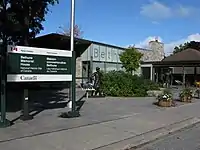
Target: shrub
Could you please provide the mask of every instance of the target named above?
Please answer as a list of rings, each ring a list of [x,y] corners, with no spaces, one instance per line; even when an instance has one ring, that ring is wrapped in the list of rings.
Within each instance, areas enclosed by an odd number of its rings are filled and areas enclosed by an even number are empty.
[[[179,96],[181,97],[179,98],[188,97],[192,97],[192,90],[189,88],[184,88],[181,92]]]
[[[159,88],[159,86],[151,81],[143,78],[136,75],[133,75],[129,73],[126,73],[122,71],[110,71],[112,72],[105,73],[103,74],[102,89],[105,95],[108,96],[127,97],[131,97],[133,96],[138,97],[142,97],[147,95],[147,91],[150,90],[158,90]]]

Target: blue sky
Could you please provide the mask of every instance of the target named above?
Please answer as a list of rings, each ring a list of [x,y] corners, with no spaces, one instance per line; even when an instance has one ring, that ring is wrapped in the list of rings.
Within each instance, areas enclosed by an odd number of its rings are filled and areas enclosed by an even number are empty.
[[[76,0],[76,24],[78,24],[84,32],[84,38],[92,40],[116,45],[121,46],[126,46],[132,44],[141,47],[148,47],[148,41],[153,39],[156,37],[165,44],[165,50],[167,53],[171,51],[175,45],[177,45],[186,41],[194,40],[199,41],[200,39],[199,29],[200,23],[200,2],[199,0],[156,0],[124,0],[126,1],[118,0]],[[50,8],[50,12],[46,15],[46,20],[43,24],[45,29],[41,32],[41,35],[53,32],[59,32],[59,26],[68,26],[70,19],[70,0],[60,0],[60,3]]]

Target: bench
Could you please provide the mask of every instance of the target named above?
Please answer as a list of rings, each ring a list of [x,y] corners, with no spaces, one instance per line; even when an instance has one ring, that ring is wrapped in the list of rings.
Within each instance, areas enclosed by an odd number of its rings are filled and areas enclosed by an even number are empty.
[[[86,92],[86,97],[88,100],[89,94],[90,93],[96,91],[93,87],[82,86],[84,85],[82,84],[81,84],[81,89]]]

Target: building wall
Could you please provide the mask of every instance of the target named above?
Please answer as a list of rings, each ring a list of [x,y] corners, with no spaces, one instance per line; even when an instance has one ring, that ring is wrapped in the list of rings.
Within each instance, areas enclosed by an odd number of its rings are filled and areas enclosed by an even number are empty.
[[[81,78],[82,76],[82,65],[83,67],[82,62],[82,58],[81,57],[77,57],[76,60],[76,77]],[[82,82],[82,79],[75,79],[77,80],[76,83],[79,84]]]
[[[98,67],[100,67],[102,71],[106,71],[119,70],[123,70],[122,67],[122,65],[120,61],[119,54],[123,53],[124,49],[120,48],[116,48],[108,46],[101,45],[95,44],[91,44],[87,49],[81,56],[81,57],[76,59],[77,64],[76,69],[77,77],[81,77],[83,73],[84,74],[88,74],[82,72],[82,63],[83,61],[87,62],[91,62],[91,58],[93,63],[92,66],[92,72],[95,72],[95,68]],[[143,54],[142,61],[146,62],[157,61],[161,61],[164,57],[164,44],[156,41],[151,41],[149,44],[150,50],[138,48],[136,49]],[[135,70],[134,74],[141,75],[141,67],[136,71]],[[81,82],[81,79],[80,81],[77,82]]]

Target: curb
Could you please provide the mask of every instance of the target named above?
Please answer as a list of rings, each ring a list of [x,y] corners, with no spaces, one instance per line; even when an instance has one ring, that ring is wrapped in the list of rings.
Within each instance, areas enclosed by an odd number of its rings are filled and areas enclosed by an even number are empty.
[[[193,117],[181,121],[153,130],[152,130],[148,132],[137,135],[123,140],[100,147],[92,149],[93,150],[129,150],[133,150],[137,148],[139,148],[145,145],[157,140],[159,138],[161,138],[169,134],[179,131],[183,129],[188,128],[198,123],[200,123],[200,119],[195,117]]]

